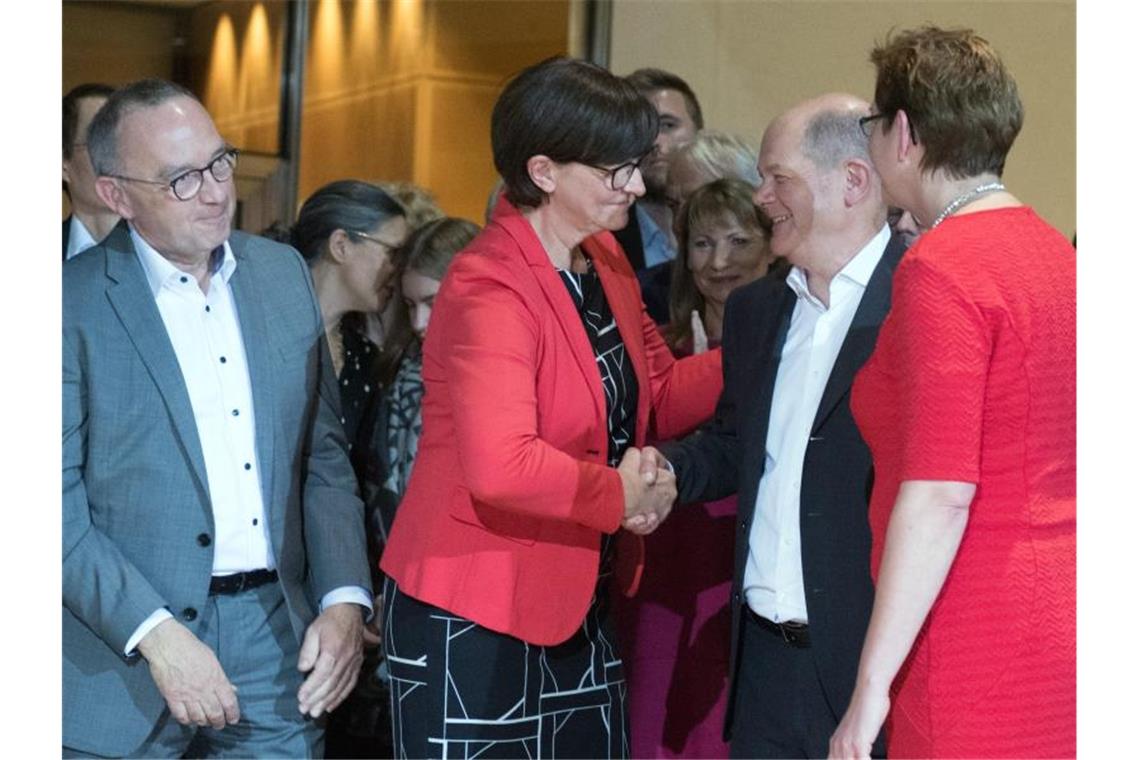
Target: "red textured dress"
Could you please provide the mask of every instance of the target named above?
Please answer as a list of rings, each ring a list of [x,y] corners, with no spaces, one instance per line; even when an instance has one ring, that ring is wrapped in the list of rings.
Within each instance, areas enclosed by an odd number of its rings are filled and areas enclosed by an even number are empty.
[[[876,473],[870,511],[873,538],[872,569],[877,578],[888,521],[902,480],[964,481],[978,484],[964,536],[943,588],[892,688],[892,708],[888,723],[888,757],[1062,757],[1076,754],[1075,534],[1075,251],[1066,239],[1025,206],[978,212],[952,217],[921,237],[900,263],[894,279],[892,309],[882,327],[875,352],[855,381],[850,406],[872,451]]]

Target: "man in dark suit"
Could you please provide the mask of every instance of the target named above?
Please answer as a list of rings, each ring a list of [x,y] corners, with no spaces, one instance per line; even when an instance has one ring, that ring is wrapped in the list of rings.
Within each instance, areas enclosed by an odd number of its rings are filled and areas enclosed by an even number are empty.
[[[624,77],[655,107],[659,117],[659,128],[652,153],[640,164],[647,193],[631,207],[627,225],[614,233],[638,277],[642,290],[642,298],[649,314],[660,325],[668,322],[671,263],[677,254],[672,225],[672,213],[666,201],[666,190],[670,157],[677,148],[691,141],[704,126],[703,116],[698,99],[688,83],[676,74],[655,68],[641,68]]]
[[[677,474],[679,501],[702,501],[739,493],[739,525],[732,596],[733,638],[725,732],[735,757],[822,757],[852,694],[860,649],[874,597],[869,571],[870,537],[866,514],[872,476],[871,457],[848,410],[852,378],[870,354],[889,304],[892,273],[904,247],[890,236],[880,182],[871,164],[857,118],[868,113],[868,104],[850,95],[831,94],[802,103],[773,121],[765,133],[759,159],[761,183],[755,198],[773,220],[772,249],[794,265],[786,280],[768,277],[737,290],[728,298],[723,335],[724,388],[713,423],[706,430],[660,449]]]
[[[363,616],[372,610],[362,511],[339,418],[339,397],[308,267],[294,249],[233,231],[235,150],[224,142],[202,105],[181,86],[148,79],[115,92],[93,120],[88,136],[98,194],[123,220],[100,245],[65,263],[63,275],[63,756],[321,756],[323,733],[316,719],[339,704],[355,684],[361,658]]]
[[[87,129],[95,115],[115,89],[108,85],[97,83],[85,83],[72,88],[62,99],[62,123],[63,185],[68,197],[71,214],[63,221],[63,259],[67,260],[99,243],[118,222],[119,217],[100,200],[95,190],[95,178],[86,144]]]

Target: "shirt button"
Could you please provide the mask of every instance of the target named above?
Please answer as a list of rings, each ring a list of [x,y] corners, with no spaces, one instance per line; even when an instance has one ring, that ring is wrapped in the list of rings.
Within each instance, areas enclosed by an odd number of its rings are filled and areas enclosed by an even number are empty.
[[[248,463],[244,463],[243,468],[247,471],[251,470],[251,464],[247,462]]]
[[[225,356],[221,356],[220,358],[220,362],[223,364],[227,363],[225,362],[227,361]]]
[[[258,518],[253,518],[252,523],[255,527],[256,526],[260,523],[259,522]]]
[[[233,409],[231,413],[233,417],[234,416],[239,416],[239,410],[237,409]]]
[[[180,278],[180,282],[182,283],[186,283],[188,282],[188,278],[184,276],[181,276]]]
[[[205,311],[208,312],[212,311],[211,310],[211,307],[208,305],[205,306]]]
[[[197,541],[200,546],[205,547],[209,546],[211,543],[211,538],[207,533],[202,533],[197,536]]]
[[[187,607],[181,613],[184,620],[188,621],[194,621],[198,616],[197,610],[191,607]]]

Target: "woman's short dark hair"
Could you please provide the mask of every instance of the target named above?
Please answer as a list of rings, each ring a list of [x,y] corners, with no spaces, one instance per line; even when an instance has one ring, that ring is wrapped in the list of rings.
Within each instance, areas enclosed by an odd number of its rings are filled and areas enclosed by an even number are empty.
[[[290,243],[311,263],[326,251],[329,237],[339,228],[353,237],[361,233],[367,234],[381,224],[393,218],[406,216],[403,207],[386,192],[373,184],[357,180],[339,180],[319,188],[305,201],[291,230]]]
[[[564,57],[555,57],[527,68],[509,82],[494,106],[491,123],[492,150],[496,168],[503,179],[508,200],[517,206],[536,207],[544,202],[546,194],[531,181],[526,162],[535,155],[544,155],[558,163],[577,162],[605,166],[637,159],[651,150],[658,131],[658,117],[655,109],[632,85],[595,64]]]
[[[874,101],[877,111],[891,120],[900,109],[907,113],[915,137],[925,148],[921,166],[924,171],[943,169],[953,178],[966,178],[989,172],[1001,176],[1007,155],[1022,125],[1023,109],[1015,81],[990,43],[969,29],[941,29],[932,25],[891,35],[871,52],[870,59],[877,69]]]

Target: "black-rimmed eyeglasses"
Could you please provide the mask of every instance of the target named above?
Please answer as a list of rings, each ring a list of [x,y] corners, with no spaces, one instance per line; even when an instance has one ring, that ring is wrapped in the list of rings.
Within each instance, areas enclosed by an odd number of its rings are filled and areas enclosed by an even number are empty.
[[[627,162],[613,168],[600,166],[583,162],[587,166],[606,173],[609,179],[609,185],[612,190],[619,191],[624,189],[632,179],[635,170],[639,169],[641,164],[651,153],[648,153],[632,161]]]
[[[400,243],[393,243],[365,233],[352,231],[348,231],[348,234],[353,237],[359,238],[382,245],[388,249],[393,250],[399,247]]]
[[[866,137],[870,137],[872,132],[872,126],[873,122],[879,119],[885,119],[886,115],[881,112],[858,118],[858,123],[861,130]]]
[[[887,115],[883,113],[875,113],[858,119],[859,126],[864,135],[869,138],[872,133],[873,127],[871,126],[873,122],[879,119],[888,119]],[[917,141],[913,122],[908,120],[908,129],[911,142],[917,145]]]
[[[144,179],[115,174],[105,175],[117,179],[160,186],[169,187],[178,200],[189,201],[199,193],[204,183],[204,174],[207,170],[215,180],[220,183],[228,181],[233,177],[239,152],[236,148],[229,148],[204,167],[184,171],[168,181]]]

